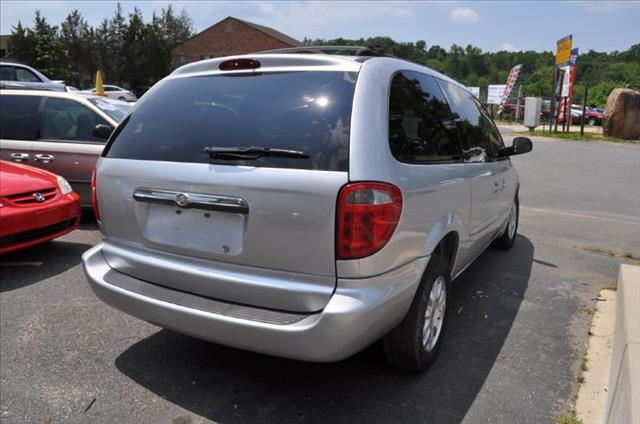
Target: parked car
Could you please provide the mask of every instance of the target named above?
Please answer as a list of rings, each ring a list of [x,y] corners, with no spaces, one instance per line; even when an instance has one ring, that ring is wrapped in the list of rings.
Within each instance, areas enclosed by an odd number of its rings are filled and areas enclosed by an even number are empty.
[[[44,75],[35,69],[26,65],[10,62],[0,62],[0,89],[27,89],[42,90],[65,91],[64,84],[57,83],[50,80]]]
[[[571,121],[573,125],[578,125],[581,123],[583,115],[582,107],[578,105],[572,105],[570,109],[570,112],[572,119]],[[561,108],[558,113],[558,123],[561,124],[564,122],[564,114],[561,114]]]
[[[103,87],[106,96],[110,98],[129,102],[133,102],[137,101],[137,97],[133,92],[117,86],[113,85],[104,85]],[[97,92],[95,87],[88,90],[84,90],[84,92],[94,94]]]
[[[585,123],[586,123],[591,126],[600,125],[602,125],[603,115],[603,113],[593,108],[587,108],[585,112]]]
[[[189,335],[243,349],[309,361],[337,361],[352,355],[382,337],[387,359],[403,368],[422,371],[434,360],[446,329],[446,319],[451,313],[451,282],[490,245],[509,250],[517,239],[519,178],[508,156],[531,151],[531,140],[517,137],[508,148],[486,110],[461,84],[426,67],[392,57],[352,57],[321,54],[258,54],[209,60],[182,66],[157,85],[118,128],[96,165],[94,206],[104,241],[83,254],[83,265],[91,287],[101,300],[133,316]]]
[[[0,90],[0,158],[9,161],[28,164],[59,174],[69,180],[74,189],[81,196],[83,206],[91,206],[90,185],[92,169],[110,134],[131,107],[131,104],[101,97],[62,92],[27,90]]]
[[[0,229],[0,255],[9,253],[57,238],[78,228],[81,213],[79,197],[64,178],[43,170],[0,160]]]

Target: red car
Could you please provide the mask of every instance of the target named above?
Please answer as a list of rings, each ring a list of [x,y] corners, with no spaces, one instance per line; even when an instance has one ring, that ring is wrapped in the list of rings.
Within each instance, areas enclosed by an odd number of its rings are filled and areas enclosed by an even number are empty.
[[[35,245],[61,236],[78,228],[81,214],[80,199],[65,179],[50,172],[23,165],[0,161],[0,255]]]

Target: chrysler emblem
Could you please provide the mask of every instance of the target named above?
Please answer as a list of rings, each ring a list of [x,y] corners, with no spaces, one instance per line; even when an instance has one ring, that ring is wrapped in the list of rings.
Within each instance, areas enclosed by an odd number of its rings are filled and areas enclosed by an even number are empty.
[[[46,200],[44,195],[42,193],[38,192],[37,192],[33,194],[33,198],[38,202],[42,202]]]
[[[187,207],[189,204],[189,197],[186,193],[181,193],[176,195],[175,201],[178,206],[183,207]]]

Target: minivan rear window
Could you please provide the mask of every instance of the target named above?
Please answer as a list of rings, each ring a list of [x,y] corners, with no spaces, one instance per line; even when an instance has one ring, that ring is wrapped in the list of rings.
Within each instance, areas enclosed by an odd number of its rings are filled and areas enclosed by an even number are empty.
[[[209,163],[266,167],[343,171],[348,170],[348,149],[351,111],[357,74],[350,72],[324,71],[306,71],[248,74],[198,76],[170,79],[162,82],[138,102],[131,114],[118,129],[103,155],[112,158],[182,162]],[[249,160],[210,159],[204,147],[253,147],[303,151],[309,158],[265,157]]]

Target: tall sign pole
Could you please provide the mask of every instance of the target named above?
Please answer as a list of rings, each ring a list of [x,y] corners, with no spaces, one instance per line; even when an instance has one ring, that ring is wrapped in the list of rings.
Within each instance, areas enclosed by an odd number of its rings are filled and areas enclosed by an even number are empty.
[[[569,89],[566,79],[565,74],[570,69],[564,69],[568,66],[570,66],[572,49],[572,36],[571,34],[557,41],[555,60],[556,69],[554,81],[554,95],[552,101],[551,111],[554,112],[557,110],[558,102],[563,95],[563,84],[564,86],[564,91]],[[552,119],[556,122],[553,122],[556,130],[557,130],[557,117],[562,115],[563,110],[558,113],[552,114]],[[561,101],[560,106],[561,108],[563,104]]]
[[[563,117],[563,130],[566,126],[567,132],[572,122],[572,116],[570,112],[576,75],[576,65],[579,51],[577,47],[572,50],[569,64],[561,68],[565,71],[561,96],[561,111],[559,115]]]
[[[573,48],[572,50],[570,64],[570,74],[568,96],[568,101],[569,109],[571,109],[574,88],[576,77],[576,72],[577,60],[579,53],[579,48]],[[570,112],[569,114],[569,126],[573,124],[572,120],[574,120]],[[584,114],[583,119],[584,121]]]
[[[516,122],[519,122],[520,114],[521,99],[523,96],[523,87],[521,83],[519,86],[517,98],[517,104],[515,116]]]

